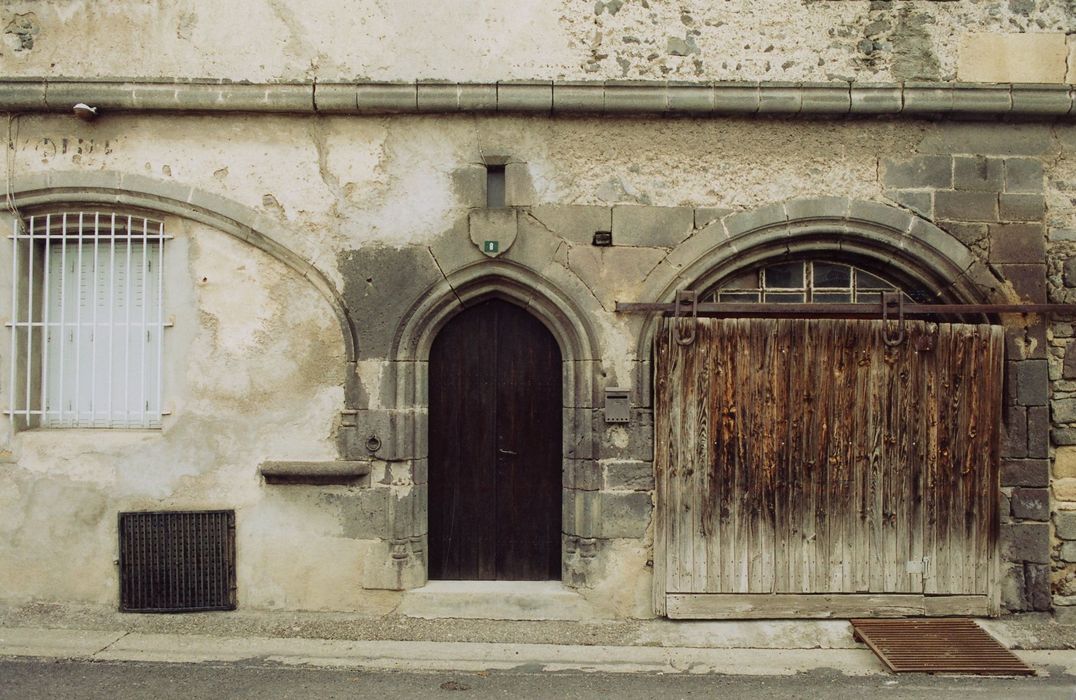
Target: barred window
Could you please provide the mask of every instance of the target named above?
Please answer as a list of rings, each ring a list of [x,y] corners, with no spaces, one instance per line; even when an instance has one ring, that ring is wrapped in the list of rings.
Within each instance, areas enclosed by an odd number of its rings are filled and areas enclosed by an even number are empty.
[[[108,212],[66,212],[32,216],[15,226],[12,236],[12,291],[11,352],[9,412],[19,427],[159,428],[162,411],[163,260],[165,235],[162,221]]]
[[[882,292],[902,291],[908,300],[919,300],[923,295],[914,287],[904,289],[892,282],[857,266],[839,262],[819,260],[795,260],[767,265],[738,273],[723,281],[703,297],[708,300],[723,302],[756,303],[880,303]]]

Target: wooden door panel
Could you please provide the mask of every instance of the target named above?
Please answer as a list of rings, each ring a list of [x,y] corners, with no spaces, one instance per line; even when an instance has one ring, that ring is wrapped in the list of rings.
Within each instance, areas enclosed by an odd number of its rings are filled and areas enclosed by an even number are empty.
[[[995,327],[908,322],[906,341],[895,347],[887,346],[882,322],[833,320],[703,319],[696,323],[696,342],[684,348],[671,340],[665,327],[656,343],[656,441],[658,574],[667,593],[986,594],[996,540],[997,451],[1002,333]]]
[[[432,579],[531,580],[560,578],[561,449],[561,359],[555,339],[538,320],[514,304],[494,299],[467,309],[451,320],[435,339],[430,356],[429,574]]]

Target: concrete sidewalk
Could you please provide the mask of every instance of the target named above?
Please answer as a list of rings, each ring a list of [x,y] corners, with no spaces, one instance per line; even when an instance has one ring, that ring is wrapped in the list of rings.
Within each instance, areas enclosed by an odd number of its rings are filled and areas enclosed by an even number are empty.
[[[59,621],[48,614],[0,614],[0,655],[82,660],[177,662],[247,662],[375,670],[436,671],[594,671],[618,673],[709,673],[739,675],[779,676],[830,668],[850,677],[888,673],[867,647],[852,641],[850,625],[844,621],[675,622],[664,620],[614,622],[423,620],[398,616],[367,618],[335,614],[218,613],[170,616],[67,611],[70,615]],[[1043,616],[1018,616],[979,622],[1042,674],[1076,676],[1076,628],[1057,625]],[[114,624],[87,626],[94,618]],[[37,625],[12,624],[36,619]]]

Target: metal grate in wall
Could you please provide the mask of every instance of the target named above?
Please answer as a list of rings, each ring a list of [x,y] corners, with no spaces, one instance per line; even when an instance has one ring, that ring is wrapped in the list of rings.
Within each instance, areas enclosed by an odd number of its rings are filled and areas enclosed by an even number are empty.
[[[235,560],[235,512],[230,511],[193,511],[129,512],[119,514],[120,609],[126,612],[180,612],[236,609]]]

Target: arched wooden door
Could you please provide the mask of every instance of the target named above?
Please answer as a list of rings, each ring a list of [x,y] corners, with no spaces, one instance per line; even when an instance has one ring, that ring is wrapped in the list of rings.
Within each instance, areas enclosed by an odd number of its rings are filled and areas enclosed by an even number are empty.
[[[435,339],[429,361],[429,574],[431,579],[480,580],[547,580],[560,578],[561,556],[562,369],[559,345],[541,322],[518,306],[501,300],[490,300],[469,308],[451,320]]]

